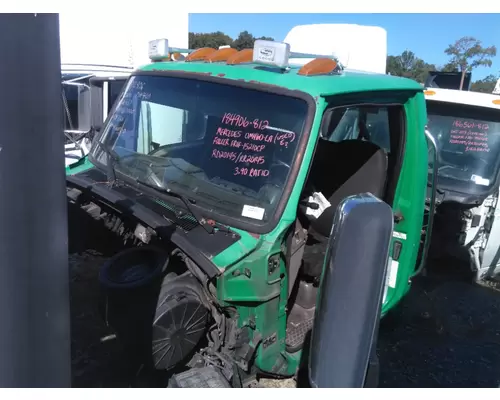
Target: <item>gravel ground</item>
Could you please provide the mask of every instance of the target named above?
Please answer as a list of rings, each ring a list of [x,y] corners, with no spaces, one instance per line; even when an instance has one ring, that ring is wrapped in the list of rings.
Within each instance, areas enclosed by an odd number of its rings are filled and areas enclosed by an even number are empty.
[[[492,289],[461,282],[445,282],[428,278],[422,278],[415,283],[412,291],[397,309],[383,320],[379,341],[379,350],[381,365],[381,387],[498,387],[500,380],[500,293]],[[98,289],[97,271],[104,258],[96,253],[86,252],[70,256],[71,281],[73,387],[129,387],[133,377],[137,374],[137,366],[127,359],[118,342],[111,337],[112,333],[103,322],[97,310]],[[294,387],[294,380],[277,381],[265,380],[261,384],[268,387]],[[159,376],[140,380],[139,386],[161,386],[163,379]]]
[[[379,352],[381,363],[381,386],[386,387],[498,387],[500,379],[500,292],[494,289],[462,282],[434,282],[428,278],[415,282],[414,288],[393,315],[388,316],[383,322],[379,341]]]
[[[117,341],[113,340],[102,340],[112,334],[111,330],[107,328],[100,315],[97,308],[98,292],[97,271],[104,258],[90,253],[84,253],[80,255],[74,254],[70,256],[69,261],[71,272],[71,320],[72,342],[72,371],[74,387],[127,387],[127,371],[123,371],[123,367],[120,361],[122,352]]]

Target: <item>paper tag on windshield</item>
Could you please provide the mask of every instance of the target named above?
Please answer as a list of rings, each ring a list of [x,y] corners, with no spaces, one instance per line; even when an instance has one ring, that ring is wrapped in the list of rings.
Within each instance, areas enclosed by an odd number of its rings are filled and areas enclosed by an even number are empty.
[[[489,186],[491,180],[483,178],[480,176],[476,175],[472,175],[471,178],[472,181],[478,185]]]
[[[308,201],[310,203],[314,203],[318,205],[317,209],[310,208],[312,207],[307,207],[306,211],[306,215],[309,215],[315,218],[319,218],[324,211],[329,207],[331,206],[331,204],[324,196],[321,192],[314,192],[312,196],[309,196]]]
[[[245,217],[260,220],[262,220],[264,216],[265,209],[263,208],[248,205],[244,205],[243,208],[241,216]]]

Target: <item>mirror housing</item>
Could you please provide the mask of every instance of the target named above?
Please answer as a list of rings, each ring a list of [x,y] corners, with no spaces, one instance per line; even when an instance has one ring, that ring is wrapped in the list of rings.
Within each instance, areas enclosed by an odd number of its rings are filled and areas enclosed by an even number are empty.
[[[314,326],[312,331],[309,361],[309,379],[312,387],[321,388],[330,387],[358,388],[366,386],[366,381],[373,371],[368,371],[368,365],[376,356],[376,343],[389,255],[389,250],[393,232],[393,213],[390,206],[369,193],[347,197],[337,209],[324,264],[317,304]]]

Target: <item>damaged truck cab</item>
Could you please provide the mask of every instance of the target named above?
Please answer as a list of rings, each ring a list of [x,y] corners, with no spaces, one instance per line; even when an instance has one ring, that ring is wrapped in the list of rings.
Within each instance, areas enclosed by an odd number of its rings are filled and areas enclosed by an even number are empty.
[[[120,235],[133,238],[134,246],[115,255],[101,271],[101,281],[115,292],[122,286],[134,290],[138,285],[131,271],[142,261],[158,265],[153,273],[162,283],[157,290],[145,345],[155,369],[170,370],[203,362],[227,366],[234,364],[247,373],[254,370],[279,376],[293,376],[297,371],[306,337],[313,325],[317,295],[333,225],[334,212],[346,197],[369,192],[391,206],[395,218],[381,314],[387,313],[406,294],[417,265],[427,187],[428,145],[424,130],[427,120],[423,88],[412,80],[373,73],[350,71],[333,57],[293,53],[286,43],[257,40],[253,49],[205,48],[192,51],[169,48],[167,39],[150,42],[150,57],[154,62],[133,72],[93,144],[86,167],[67,178],[69,200],[97,218],[102,218]],[[139,324],[124,308],[123,301],[113,317],[110,303],[106,316],[123,336]],[[308,59],[303,65],[292,65],[288,59]]]
[[[495,280],[500,274],[500,235],[499,206],[500,168],[500,99],[497,95],[436,87],[430,87],[424,92],[427,101],[428,129],[436,141],[439,151],[437,170],[435,229],[432,236],[431,257],[440,259],[452,256],[455,260],[464,261],[463,265],[473,273],[477,281]]]

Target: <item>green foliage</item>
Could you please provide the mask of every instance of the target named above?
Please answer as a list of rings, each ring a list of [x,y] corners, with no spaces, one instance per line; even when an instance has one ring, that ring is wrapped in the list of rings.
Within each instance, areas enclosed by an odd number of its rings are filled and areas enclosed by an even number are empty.
[[[449,45],[447,49],[444,51],[450,58],[449,65],[457,69],[461,74],[461,78],[460,91],[462,88],[464,79],[466,72],[470,72],[474,69],[480,66],[484,66],[491,67],[492,63],[492,58],[496,56],[496,46],[483,47],[481,41],[469,36],[466,36],[459,39],[453,44]]]
[[[462,73],[461,86],[462,87],[465,74],[480,66],[492,67],[492,58],[496,56],[496,46],[483,47],[481,41],[471,37],[462,37],[443,51],[451,58],[446,65],[439,67],[420,58],[413,51],[405,50],[399,55],[388,55],[387,60],[387,73],[392,75],[405,77],[424,83],[430,71],[437,71]],[[249,32],[244,30],[234,39],[220,31],[208,33],[189,33],[189,47],[194,49],[204,47],[217,48],[221,46],[229,45],[239,50],[246,48],[252,48],[256,39],[275,40],[270,37],[255,37]],[[471,86],[471,90],[480,92],[491,93],[498,77],[491,75],[483,79],[473,82]]]
[[[499,78],[493,75],[490,75],[485,78],[472,83],[471,88],[472,91],[480,92],[485,93],[492,93],[498,79]]]
[[[189,47],[195,49],[195,48],[210,47],[217,49],[220,46],[228,45],[232,45],[233,39],[227,35],[219,31],[215,32],[209,33],[197,33],[189,32]]]
[[[252,48],[256,39],[270,40],[274,40],[273,38],[264,36],[256,38],[247,31],[242,31],[235,40],[222,32],[218,31],[217,32],[207,33],[197,33],[189,32],[189,47],[193,49],[204,47],[211,47],[216,49],[220,46],[229,45],[239,50],[246,48]]]
[[[387,73],[398,76],[407,77],[416,80],[421,83],[424,83],[428,72],[433,70],[437,71],[462,73],[460,87],[462,90],[465,74],[480,66],[492,67],[492,58],[496,56],[496,46],[483,47],[480,41],[472,37],[463,37],[447,47],[444,51],[450,58],[447,64],[439,68],[432,64],[430,64],[419,58],[413,52],[406,50],[400,55],[395,56],[391,55],[387,57]],[[472,83],[470,90],[487,93],[491,93],[498,78],[491,74],[490,76]]]
[[[423,60],[419,58],[411,51],[405,50],[401,55],[395,56],[388,56],[387,61],[387,73],[392,75],[405,77],[413,79],[423,84],[429,71],[436,70],[436,66],[432,64],[428,64]]]
[[[455,64],[449,62],[440,69],[440,71],[445,72],[456,72],[456,73],[460,72]]]
[[[486,66],[491,67],[492,63],[492,58],[496,56],[496,46],[482,47],[481,41],[478,40],[472,37],[463,37],[447,48],[444,52],[451,57],[449,64],[453,66],[461,72],[470,72],[475,68],[479,66]]]
[[[251,34],[247,31],[242,31],[234,41],[232,46],[239,50],[240,50],[253,47],[253,46],[255,39],[252,34]]]

